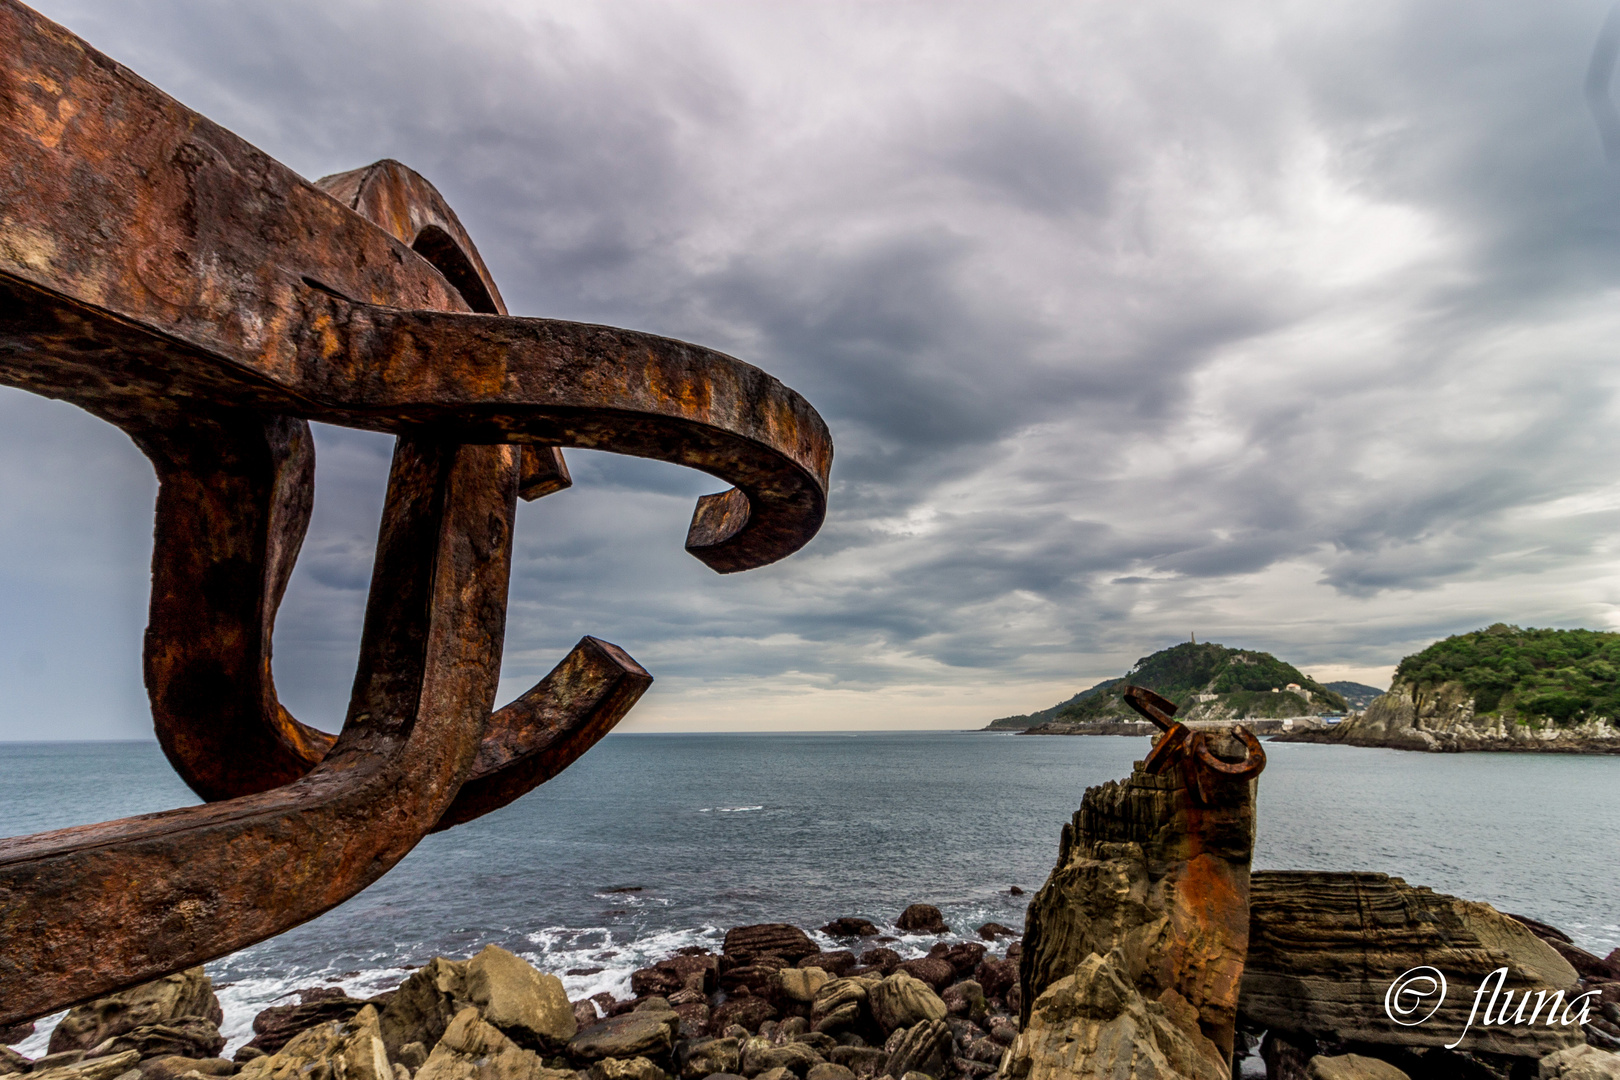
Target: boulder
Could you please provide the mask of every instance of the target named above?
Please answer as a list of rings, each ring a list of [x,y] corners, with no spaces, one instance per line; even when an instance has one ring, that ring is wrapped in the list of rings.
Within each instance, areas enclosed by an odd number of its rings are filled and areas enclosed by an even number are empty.
[[[972,974],[987,954],[987,947],[977,942],[963,942],[942,948],[943,943],[930,952],[930,957],[938,956],[951,964],[958,977],[966,977]]]
[[[1083,1035],[1084,1015],[1063,1016],[1064,1004],[1086,999],[1087,988],[1076,985],[1042,1015],[1073,1034],[1076,1045],[1103,1045],[1112,1033],[1133,1030],[1147,1040],[1141,1053],[1203,1073],[1205,1065],[1188,1065],[1183,1054],[1203,1051],[1205,1043],[1173,1034],[1180,1028],[1155,1009],[1168,999],[1177,1018],[1188,1004],[1198,1016],[1196,1027],[1216,1050],[1212,1068],[1227,1069],[1234,1043],[1238,992],[1249,934],[1248,881],[1254,834],[1254,784],[1200,771],[1206,789],[1200,794],[1188,788],[1188,771],[1177,768],[1153,775],[1138,765],[1129,778],[1087,789],[1074,819],[1063,827],[1055,869],[1029,905],[1020,963],[1020,987],[1006,990],[1009,1006],[1015,994],[1025,1025],[1025,1047],[1054,1047],[1055,1029],[1030,1030],[1034,1002],[1060,979],[1074,976],[1087,958],[1121,954],[1104,981],[1120,979],[1140,997],[1140,1008],[1123,1002],[1110,1017],[1095,1017],[1097,1032]],[[1241,757],[1243,744],[1228,736],[1216,736],[1207,743],[1215,756]]]
[[[442,1037],[416,1075],[416,1080],[575,1080],[573,1072],[547,1069],[539,1055],[521,1047],[492,1024],[482,1019],[476,1008],[470,1006],[459,1011],[447,1026]]]
[[[577,1032],[577,1022],[561,981],[555,976],[541,973],[522,958],[491,944],[467,961],[464,977],[464,990],[467,1000],[478,1009],[484,1019],[523,1047],[553,1052],[560,1050]]]
[[[1338,1056],[1327,1056],[1319,1055],[1311,1058],[1306,1067],[1305,1074],[1307,1080],[1411,1080],[1404,1071],[1380,1059],[1354,1054],[1345,1054]]]
[[[35,1062],[35,1069],[28,1074],[29,1080],[122,1080],[126,1077],[130,1080],[138,1080],[140,1074],[136,1068],[138,1056],[134,1050],[119,1054],[81,1060],[77,1062],[56,1067],[38,1068],[39,1062]]]
[[[942,1000],[950,1015],[965,1018],[975,1023],[983,1021],[987,1013],[987,1003],[986,996],[980,984],[973,980],[964,980],[944,990]]]
[[[440,957],[435,957],[405,980],[380,1013],[380,1027],[385,1045],[392,1059],[406,1043],[419,1042],[428,1047],[435,1047],[452,1019],[471,1003],[466,999],[465,985],[466,961],[453,961]]]
[[[350,998],[340,990],[321,987],[295,991],[300,999],[295,1003],[267,1007],[257,1014],[252,1023],[254,1038],[245,1045],[269,1054],[277,1052],[301,1031],[320,1023],[349,1020],[365,1006],[366,1001]]]
[[[888,1057],[887,1053],[881,1048],[861,1045],[840,1045],[829,1052],[828,1056],[830,1061],[848,1068],[858,1076],[874,1076],[881,1073]]]
[[[1538,1080],[1620,1080],[1620,1055],[1587,1045],[1578,1045],[1546,1055],[1538,1064]]]
[[[869,1000],[872,1017],[886,1034],[902,1028],[909,1028],[923,1021],[943,1020],[947,1013],[945,1004],[931,987],[903,972],[897,972],[869,989]]]
[[[381,1035],[378,1012],[374,1006],[367,1006],[348,1021],[331,1021],[310,1028],[294,1037],[278,1053],[249,1060],[237,1075],[244,1080],[394,1080]]]
[[[191,1058],[212,1058],[222,1050],[226,1042],[215,1021],[188,1015],[163,1024],[145,1024],[107,1039],[92,1049],[87,1056],[98,1057],[136,1051],[141,1059],[166,1056],[179,1056]]]
[[[665,995],[677,992],[684,988],[685,980],[681,975],[672,970],[662,968],[655,966],[632,971],[630,982],[632,993],[638,996],[649,995]]]
[[[808,1005],[814,1001],[818,992],[832,979],[826,971],[816,967],[783,969],[777,973],[781,995],[787,1000]]]
[[[976,933],[983,940],[992,941],[1005,937],[1018,937],[1018,932],[1002,924],[992,922],[988,922],[977,928]]]
[[[965,1047],[963,1056],[968,1059],[998,1066],[1005,1054],[1007,1047],[1001,1043],[989,1037],[984,1037],[971,1042]]]
[[[909,905],[896,921],[897,928],[906,933],[923,934],[942,934],[950,932],[938,908],[931,905],[921,903]]]
[[[954,980],[958,975],[950,962],[940,957],[927,957],[912,960],[902,961],[895,970],[910,975],[934,989],[939,990]]]
[[[168,1024],[185,1017],[196,1017],[218,1024],[223,1020],[223,1012],[213,991],[211,980],[200,966],[103,997],[70,1010],[52,1033],[48,1049],[52,1053],[75,1049],[88,1050],[114,1036],[123,1034],[143,1025]]]
[[[734,1038],[721,1037],[696,1040],[687,1045],[684,1050],[680,1074],[684,1080],[699,1080],[715,1073],[738,1074],[741,1062],[739,1041]]]
[[[611,1058],[603,1059],[593,1064],[588,1073],[589,1080],[668,1080],[668,1075],[646,1058],[638,1057],[626,1060]],[[559,1077],[563,1075],[559,1070]]]
[[[975,971],[973,980],[980,984],[987,997],[1005,998],[1007,991],[1019,982],[1019,965],[1017,960],[986,958]]]
[[[1414,1048],[1447,1046],[1469,1031],[1458,1050],[1536,1059],[1582,1042],[1578,1028],[1535,1024],[1489,1025],[1468,1022],[1477,989],[1494,969],[1508,968],[1507,990],[1575,994],[1576,972],[1557,951],[1520,922],[1486,905],[1436,893],[1383,874],[1271,871],[1252,875],[1249,948],[1242,978],[1242,1009],[1246,1026],[1328,1043]],[[1443,973],[1449,991],[1436,1012],[1423,1023],[1399,1025],[1385,1012],[1385,996],[1396,981],[1419,967],[1431,967]]]
[[[852,951],[846,950],[836,950],[805,957],[798,962],[798,967],[818,967],[834,977],[841,977],[858,963]]]
[[[756,1032],[762,1024],[779,1016],[779,1010],[764,998],[750,996],[729,999],[712,1010],[708,1027],[711,1033],[721,1035],[727,1034],[727,1027],[738,1026],[750,1034]]]
[[[679,1015],[669,1010],[649,1009],[614,1016],[583,1029],[567,1044],[568,1055],[577,1061],[592,1062],[608,1057],[621,1058],[646,1057],[656,1062],[668,1061],[671,1057],[680,1021]]]
[[[941,1020],[926,1020],[906,1029],[896,1030],[885,1045],[885,1050],[888,1054],[887,1072],[891,1075],[903,1075],[913,1072],[922,1072],[934,1076],[943,1076],[945,1063],[951,1055],[951,1038],[948,1026]]]
[[[143,1060],[138,1064],[142,1080],[176,1080],[194,1071],[204,1077],[217,1076],[232,1076],[239,1068],[235,1062],[220,1057],[204,1058],[190,1058],[179,1056],[161,1056]]]
[[[825,983],[818,991],[812,1003],[810,1018],[813,1029],[820,1032],[836,1032],[853,1028],[860,1023],[868,1002],[868,984],[862,980],[852,979],[836,979]]]
[[[855,1080],[855,1073],[845,1066],[829,1062],[823,1062],[811,1067],[806,1074],[805,1080]]]
[[[786,923],[772,923],[733,928],[726,933],[722,951],[725,956],[738,956],[746,954],[776,954],[791,963],[803,957],[817,953],[820,949],[803,930]]]
[[[1218,1048],[1201,1030],[1199,1012],[1174,989],[1165,989],[1157,1000],[1148,1000],[1126,975],[1128,962],[1118,949],[1107,958],[1092,953],[1079,964],[1077,971],[1048,985],[1034,1002],[1026,1025],[1006,1054],[1002,1075],[1007,1080],[1061,1080],[1153,1077],[1159,1080],[1230,1080],[1230,1070]]]
[[[839,917],[820,928],[820,932],[835,937],[865,937],[876,936],[879,932],[878,926],[868,920],[856,917]]]
[[[858,958],[863,965],[874,967],[882,971],[884,975],[891,974],[901,962],[901,958],[897,952],[886,947],[872,948]]]
[[[749,964],[730,969],[719,976],[719,988],[730,995],[737,995],[744,987],[749,994],[776,1002],[781,992],[781,982],[777,973],[783,970],[794,970],[763,965]]]
[[[824,1060],[819,1053],[806,1044],[798,1042],[775,1043],[768,1039],[755,1037],[749,1039],[741,1048],[741,1074],[746,1077],[755,1077],[776,1069],[786,1069],[797,1077],[803,1077],[813,1065],[819,1064]]]

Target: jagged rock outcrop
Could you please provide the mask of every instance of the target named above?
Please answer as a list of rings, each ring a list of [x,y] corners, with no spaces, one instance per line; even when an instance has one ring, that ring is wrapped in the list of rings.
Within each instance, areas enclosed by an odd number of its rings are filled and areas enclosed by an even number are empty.
[[[242,1080],[395,1080],[383,1043],[377,1009],[368,1005],[348,1021],[330,1021],[305,1030],[274,1055],[259,1057],[247,1062],[237,1075]]]
[[[214,1026],[213,1036],[218,1036],[217,1026],[223,1018],[223,1012],[212,988],[211,980],[200,966],[116,993],[70,1010],[52,1033],[48,1050],[52,1054],[75,1049],[90,1050],[110,1038],[128,1033],[146,1025],[169,1025],[186,1018],[196,1018]]]
[[[1467,1024],[1477,988],[1495,968],[1508,967],[1506,990],[1574,994],[1578,975],[1565,959],[1522,924],[1486,905],[1432,892],[1384,874],[1265,871],[1250,878],[1250,930],[1240,1006],[1246,1026],[1315,1039],[1325,1043],[1401,1047],[1444,1047],[1469,1030],[1458,1050],[1537,1058],[1582,1042],[1579,1026],[1506,1025]],[[1385,994],[1401,975],[1425,966],[1440,970],[1449,988],[1440,1009],[1421,1024],[1399,1025],[1385,1011]]]
[[[1405,680],[1395,682],[1389,692],[1373,700],[1364,713],[1356,714],[1340,724],[1320,730],[1295,731],[1277,736],[1277,741],[1325,743],[1439,752],[1481,751],[1532,751],[1571,753],[1620,753],[1620,727],[1608,719],[1596,718],[1565,726],[1542,721],[1521,723],[1516,715],[1476,712],[1474,695],[1456,681],[1425,689]]]
[[[1250,782],[1217,785],[1211,805],[1199,805],[1178,770],[1153,776],[1138,769],[1124,782],[1112,781],[1087,791],[1072,823],[1064,826],[1057,865],[1030,905],[1020,967],[1025,1014],[1033,1016],[1034,1002],[1048,987],[1076,971],[1089,954],[1104,958],[1119,949],[1124,961],[1116,973],[1152,1001],[1172,988],[1199,1013],[1199,1027],[1227,1057],[1231,1053],[1238,992],[1248,938],[1248,880],[1254,833],[1254,798]]]

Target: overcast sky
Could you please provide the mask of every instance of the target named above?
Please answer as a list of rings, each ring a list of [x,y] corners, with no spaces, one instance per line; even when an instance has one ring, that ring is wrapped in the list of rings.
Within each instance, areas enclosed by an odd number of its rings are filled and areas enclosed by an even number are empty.
[[[432,179],[462,217],[515,313],[610,323],[705,343],[763,367],[806,396],[828,421],[837,447],[828,523],[805,551],[768,569],[720,578],[681,551],[693,498],[719,485],[673,466],[569,450],[575,488],[522,509],[502,691],[515,697],[588,632],[622,645],[658,679],[623,730],[962,727],[1047,706],[1186,636],[1272,651],[1315,677],[1387,684],[1393,663],[1438,637],[1494,623],[1620,629],[1620,364],[1620,180],[1584,91],[1609,2],[1100,3],[550,3],[150,0],[36,0],[41,12],[311,179],[393,156]],[[62,404],[0,389],[0,739],[149,736],[140,669],[155,484],[150,467],[122,433]],[[391,439],[321,427],[315,519],[277,627],[275,672],[283,700],[302,720],[333,729],[348,697]]]

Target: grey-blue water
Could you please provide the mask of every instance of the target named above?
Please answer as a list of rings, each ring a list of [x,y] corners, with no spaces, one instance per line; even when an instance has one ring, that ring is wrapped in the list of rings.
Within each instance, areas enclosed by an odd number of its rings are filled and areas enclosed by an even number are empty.
[[[209,965],[227,1009],[226,1031],[239,1043],[255,1010],[294,987],[324,981],[374,993],[435,953],[460,957],[494,941],[563,976],[572,997],[605,989],[627,994],[628,971],[683,944],[717,943],[724,928],[753,921],[791,921],[811,930],[837,915],[859,915],[887,924],[911,901],[933,902],[963,932],[987,920],[1021,926],[1024,900],[1008,894],[1009,885],[1037,889],[1055,857],[1058,833],[1087,787],[1127,773],[1147,740],[1122,737],[1030,737],[978,733],[912,733],[610,736],[561,776],[510,807],[425,841],[383,880],[336,910],[279,938]],[[1261,785],[1256,867],[1380,871],[1561,926],[1588,949],[1606,954],[1620,939],[1620,757],[1480,754],[1448,755],[1272,743]],[[16,835],[195,802],[152,743],[0,744],[0,833]],[[923,951],[932,939],[901,940],[902,951]]]

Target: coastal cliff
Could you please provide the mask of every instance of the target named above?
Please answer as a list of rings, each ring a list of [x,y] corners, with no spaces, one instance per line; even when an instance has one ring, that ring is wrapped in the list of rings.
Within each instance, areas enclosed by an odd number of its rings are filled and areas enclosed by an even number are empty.
[[[1576,753],[1620,753],[1620,728],[1606,718],[1596,717],[1565,724],[1515,713],[1478,713],[1475,696],[1460,683],[1450,682],[1426,689],[1409,682],[1399,682],[1387,693],[1374,700],[1366,711],[1330,728],[1298,730],[1277,735],[1273,741],[1323,743],[1440,752],[1485,751],[1516,751]]]

